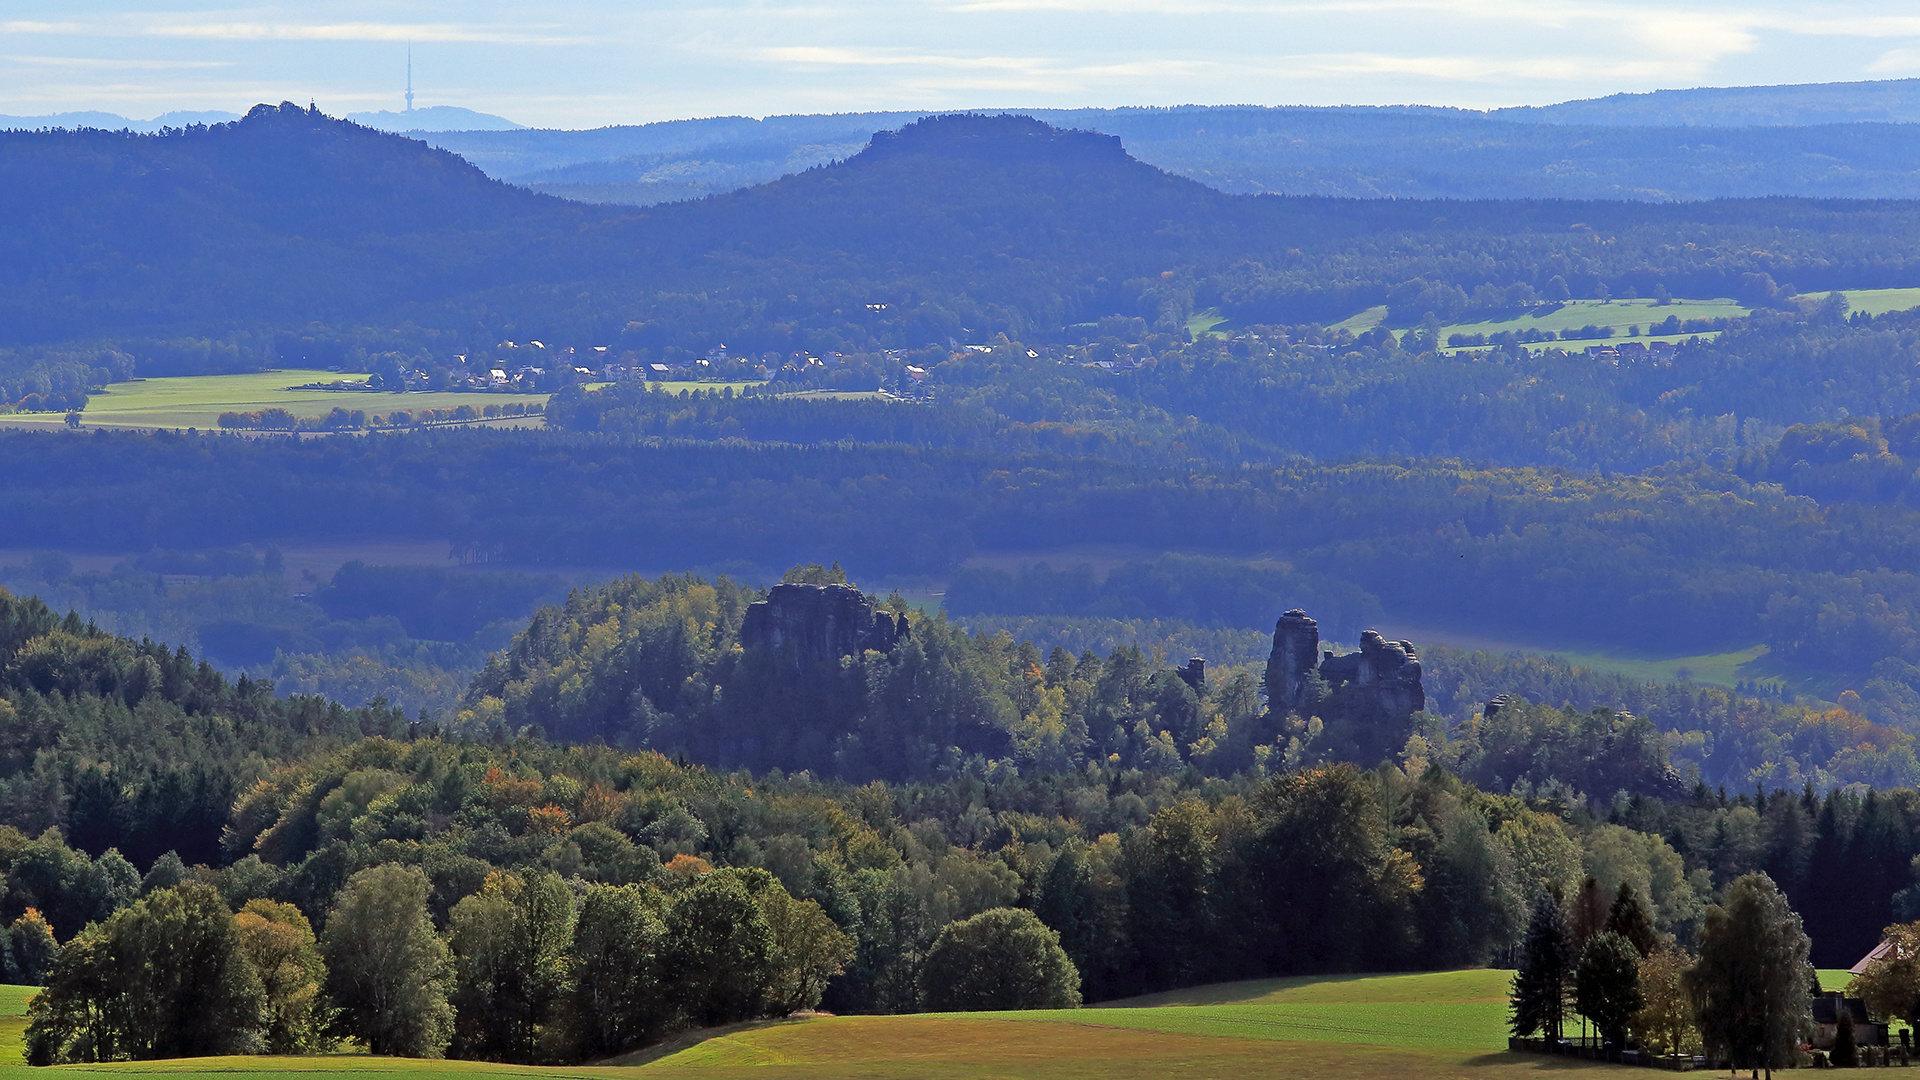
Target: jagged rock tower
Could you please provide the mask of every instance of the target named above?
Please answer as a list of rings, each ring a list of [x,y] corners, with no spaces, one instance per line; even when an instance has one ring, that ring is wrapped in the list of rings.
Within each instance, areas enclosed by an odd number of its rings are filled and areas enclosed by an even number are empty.
[[[857,656],[867,650],[890,652],[900,641],[911,636],[908,620],[876,609],[871,600],[857,590],[845,584],[825,585],[786,583],[773,586],[766,600],[747,606],[738,638],[744,650],[764,652],[779,668],[796,675],[838,673],[842,656]]]
[[[1414,645],[1407,641],[1389,641],[1373,629],[1362,633],[1360,652],[1339,656],[1320,648],[1317,623],[1299,608],[1287,611],[1277,622],[1265,677],[1270,712],[1279,716],[1313,707],[1327,720],[1348,720],[1371,725],[1403,725],[1411,714],[1424,710],[1425,702],[1421,666]],[[1325,682],[1325,697],[1317,703],[1309,700],[1315,673]]]

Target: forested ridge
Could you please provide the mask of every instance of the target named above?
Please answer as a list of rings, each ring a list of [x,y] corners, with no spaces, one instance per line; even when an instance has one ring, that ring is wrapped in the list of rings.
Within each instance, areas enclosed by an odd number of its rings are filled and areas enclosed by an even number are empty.
[[[1176,331],[1194,309],[1215,305],[1248,322],[1332,321],[1386,300],[1402,284],[1422,277],[1494,307],[1546,296],[1556,278],[1573,291],[1771,298],[1770,282],[1807,289],[1909,285],[1917,273],[1907,203],[1764,199],[1661,205],[1604,202],[1359,200],[1225,194],[1132,160],[1113,137],[1057,130],[1026,117],[933,117],[887,134],[847,161],[698,202],[636,210],[581,206],[506,187],[444,152],[287,105],[261,107],[235,123],[154,134],[52,131],[0,133],[6,209],[23,226],[9,233],[8,344],[305,330],[310,325],[380,328],[454,354],[519,336],[636,349],[903,347],[1004,333],[1041,340],[1105,315],[1137,316]],[[143,214],[169,223],[165,231],[132,226]]]

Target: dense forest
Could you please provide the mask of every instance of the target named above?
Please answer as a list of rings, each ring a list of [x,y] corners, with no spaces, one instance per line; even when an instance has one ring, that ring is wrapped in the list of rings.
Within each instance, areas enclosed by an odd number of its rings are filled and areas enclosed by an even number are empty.
[[[1631,890],[1653,929],[1686,945],[1698,936],[1708,902],[1741,873],[1765,870],[1805,916],[1819,964],[1850,963],[1892,919],[1915,913],[1913,791],[1715,790],[1675,779],[1664,734],[1645,718],[1496,699],[1456,726],[1418,713],[1389,759],[1363,768],[1342,760],[1358,719],[1310,679],[1300,714],[1262,709],[1249,671],[1191,680],[1131,650],[1075,657],[999,637],[971,636],[911,611],[890,647],[792,679],[747,610],[772,594],[683,577],[624,580],[541,612],[472,684],[468,709],[445,728],[228,681],[188,653],[112,636],[32,602],[0,595],[0,689],[7,739],[0,797],[0,905],[9,977],[52,980],[31,1019],[29,1050],[42,1062],[323,1047],[344,1034],[385,1053],[560,1061],[621,1051],[679,1029],[821,1005],[845,1013],[981,1006],[948,990],[1001,937],[1026,933],[1061,957],[1039,1000],[1070,1003],[1243,976],[1484,964],[1512,955],[1534,896]],[[727,710],[804,716],[789,743],[754,743],[748,772]],[[815,595],[855,595],[815,565],[787,575]],[[132,955],[172,956],[140,977],[112,966]],[[604,1017],[582,995],[631,994]],[[900,713],[891,698],[904,690],[932,707]],[[1508,686],[1511,673],[1483,667],[1473,677]],[[166,975],[190,956],[199,975]]]
[[[0,477],[0,542],[10,547],[213,548],[245,543],[389,536],[441,540],[470,560],[531,564],[776,565],[788,555],[845,560],[867,574],[942,575],[976,554],[1106,542],[1133,549],[1281,559],[1334,606],[1336,619],[1360,619],[1389,597],[1395,610],[1514,632],[1700,654],[1769,643],[1780,658],[1851,681],[1873,677],[1908,685],[1909,648],[1920,597],[1910,582],[1917,518],[1902,504],[1821,503],[1700,463],[1628,475],[1559,468],[1488,468],[1436,459],[1277,464],[1263,469],[1134,464],[1092,457],[852,443],[794,444],[650,439],[600,433],[434,432],[368,439],[251,442],[216,435],[119,435],[101,432],[77,438],[13,435],[2,440],[15,467]],[[1205,561],[1182,571],[1203,578],[1233,571]],[[1229,606],[1193,621],[1247,620]]]

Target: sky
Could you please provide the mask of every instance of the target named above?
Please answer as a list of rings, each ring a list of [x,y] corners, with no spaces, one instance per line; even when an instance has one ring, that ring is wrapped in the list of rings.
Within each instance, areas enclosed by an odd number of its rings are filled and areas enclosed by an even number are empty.
[[[459,105],[534,126],[573,128],[717,115],[765,115],[873,110],[1210,104],[1428,104],[1483,108],[1671,88],[1920,77],[1920,5],[1866,0],[1848,3],[1725,0],[1649,4],[1632,0],[712,0],[705,2],[482,0],[377,3],[343,0],[248,5],[76,0],[0,1],[0,115],[99,110],[144,120],[173,110],[245,110],[256,102],[312,101],[331,114],[402,108],[410,43],[417,106]]]

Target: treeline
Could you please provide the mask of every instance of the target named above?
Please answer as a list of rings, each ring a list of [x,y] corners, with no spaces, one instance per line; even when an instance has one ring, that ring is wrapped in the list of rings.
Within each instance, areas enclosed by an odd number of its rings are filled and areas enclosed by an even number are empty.
[[[60,349],[0,349],[0,412],[66,411],[84,409],[88,392],[134,377],[134,357],[115,349],[64,348]]]
[[[810,1008],[845,961],[849,943],[814,902],[794,900],[766,871],[690,867],[641,885],[580,884],[578,894],[552,872],[494,872],[447,913],[444,936],[428,916],[428,879],[417,867],[384,862],[353,875],[332,900],[322,935],[296,905],[263,899],[248,900],[236,914],[213,885],[172,872],[173,884],[145,883],[142,896],[56,947],[28,1016],[25,1057],[33,1065],[254,1053],[311,1054],[354,1038],[374,1054],[528,1062],[600,1058],[633,1050],[687,1025],[710,1026]]]
[[[544,411],[543,403],[488,404],[477,408],[469,404],[440,409],[396,410],[387,414],[369,414],[364,410],[335,407],[321,417],[298,417],[284,408],[277,407],[253,412],[222,412],[218,419],[219,428],[233,430],[320,431],[332,432],[364,429],[401,428],[419,425],[538,415]]]
[[[1810,918],[1816,961],[1830,966],[1871,946],[1909,880],[1890,872],[1915,850],[1912,793],[1621,799],[1600,809],[1561,790],[1488,795],[1416,760],[1364,774],[1344,765],[1214,782],[1109,769],[1030,778],[967,776],[936,784],[833,786],[800,774],[722,775],[657,756],[521,742],[511,746],[372,739],[266,776],[234,806],[218,864],[192,868],[167,855],[141,878],[113,853],[94,861],[66,852],[54,833],[31,842],[0,832],[16,935],[56,959],[35,1020],[44,1054],[137,1056],[275,1049],[271,1024],[167,1035],[157,1030],[207,999],[171,1009],[166,987],[231,985],[244,1005],[250,985],[239,962],[199,980],[168,980],[172,965],[217,959],[235,908],[290,926],[305,911],[320,934],[288,987],[321,986],[306,1034],[276,1046],[324,1046],[327,1035],[354,1035],[381,1053],[451,1053],[502,1060],[562,1060],[629,1049],[681,1025],[780,1013],[816,1001],[840,1013],[1034,1005],[944,998],[956,924],[1019,922],[1003,908],[1026,909],[1071,963],[1056,970],[1063,1005],[1075,980],[1088,1001],[1235,977],[1488,963],[1519,943],[1529,896],[1627,887],[1642,898],[1649,928],[1684,945],[1698,943],[1707,905],[1741,874],[1765,868]],[[52,929],[66,944],[50,951],[26,905],[66,882],[96,905],[87,930]],[[153,957],[148,980],[113,967],[128,956]],[[359,996],[370,986],[399,988],[377,1005]],[[161,950],[190,936],[209,948]],[[367,970],[372,953],[401,959]],[[108,1032],[114,1052],[86,1032]],[[147,1025],[129,1037],[112,1025]]]

